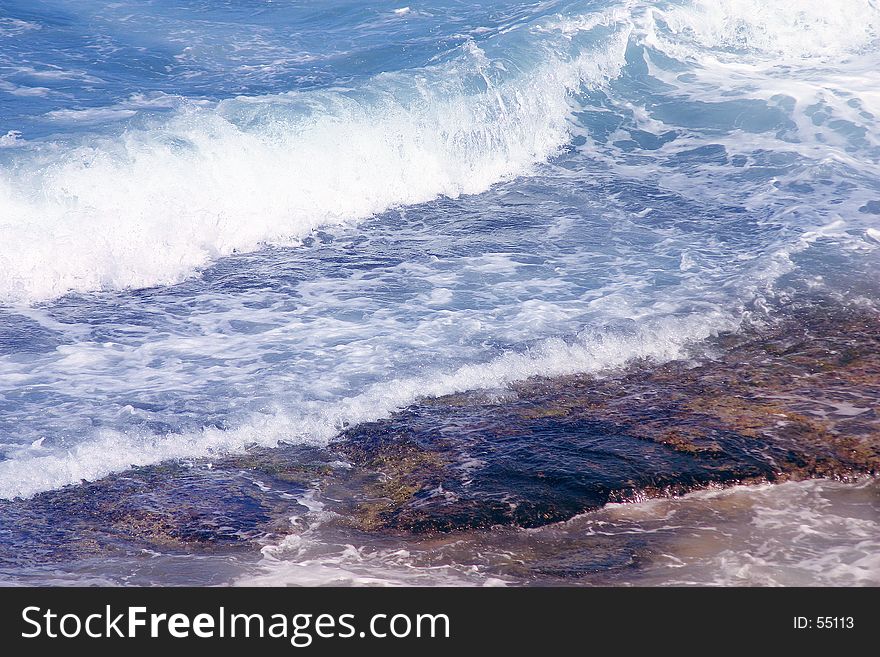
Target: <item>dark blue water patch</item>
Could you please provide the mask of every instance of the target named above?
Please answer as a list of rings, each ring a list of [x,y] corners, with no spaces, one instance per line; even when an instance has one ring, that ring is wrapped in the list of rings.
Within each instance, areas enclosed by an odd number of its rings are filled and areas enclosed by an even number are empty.
[[[720,165],[728,164],[728,157],[726,148],[720,144],[709,144],[684,151],[680,151],[671,156],[668,160],[662,163],[662,166],[674,167],[679,170],[683,169],[685,170],[694,165],[705,165],[709,164]]]
[[[600,178],[595,182],[613,196],[618,206],[627,212],[626,223],[633,227],[630,238],[637,245],[640,239],[647,243],[659,243],[664,240],[662,233],[657,233],[658,229],[675,229],[694,236],[711,234],[713,239],[731,249],[736,249],[757,241],[771,241],[780,228],[766,222],[765,211],[759,212],[731,203],[707,203],[687,198],[681,194],[665,189],[654,181],[608,179],[604,181]],[[735,217],[735,221],[719,221],[718,217]]]
[[[814,191],[814,187],[808,183],[802,182],[792,182],[784,185],[785,189],[789,190],[796,193],[803,194],[809,194]]]
[[[722,134],[726,134],[733,128],[755,133],[772,132],[779,134],[797,131],[797,124],[778,107],[768,106],[764,101],[740,99],[736,100],[709,102],[692,100],[684,101],[669,100],[656,103],[651,107],[654,118],[667,123],[696,130],[717,131]]]
[[[674,130],[668,130],[658,135],[642,130],[630,130],[629,133],[633,141],[637,144],[639,148],[646,150],[656,150],[673,141],[680,133]]]
[[[168,294],[168,288],[146,288],[116,293],[69,294],[42,307],[53,320],[63,324],[88,327],[88,338],[95,342],[128,342],[140,340],[147,334],[197,335],[199,331],[189,320],[192,314],[211,310],[214,302],[209,298],[196,298],[183,295]],[[156,304],[157,297],[163,298],[164,303]]]
[[[25,316],[18,314],[13,311],[5,311],[0,307],[0,355],[21,354],[36,354],[50,352],[59,346],[69,342],[64,336],[41,325],[37,322]]]
[[[869,201],[859,208],[859,212],[870,214],[880,214],[880,200],[873,200]]]

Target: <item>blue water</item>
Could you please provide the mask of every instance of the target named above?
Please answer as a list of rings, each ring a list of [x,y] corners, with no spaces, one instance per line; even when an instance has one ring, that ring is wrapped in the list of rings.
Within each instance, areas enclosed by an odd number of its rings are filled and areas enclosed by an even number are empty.
[[[730,0],[490,2],[100,1],[0,0],[0,498],[24,497],[141,465],[292,442],[325,443],[344,427],[385,416],[422,396],[502,386],[528,376],[601,371],[637,358],[671,359],[720,330],[730,330],[808,292],[867,305],[879,301],[873,266],[880,241],[880,6],[872,0]]]

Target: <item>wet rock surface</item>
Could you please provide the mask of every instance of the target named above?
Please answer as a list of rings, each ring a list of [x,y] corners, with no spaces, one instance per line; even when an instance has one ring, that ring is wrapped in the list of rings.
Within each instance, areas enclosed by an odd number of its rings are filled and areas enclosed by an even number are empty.
[[[662,364],[636,363],[616,373],[527,380],[507,390],[454,395],[421,401],[387,419],[348,429],[327,448],[286,446],[191,463],[165,463],[42,494],[31,499],[0,502],[0,569],[72,560],[87,555],[135,554],[147,550],[187,554],[212,554],[250,551],[291,531],[290,517],[304,515],[303,500],[310,495],[337,515],[335,522],[359,534],[445,534],[500,525],[535,527],[563,520],[610,502],[674,495],[714,485],[822,477],[845,478],[880,472],[880,319],[874,311],[857,308],[790,308],[782,321],[718,337],[691,359]],[[552,568],[592,569],[624,558],[624,554],[611,549],[572,557],[578,566],[558,562]]]
[[[636,362],[625,371],[601,377],[579,376],[528,380],[497,396],[475,393],[426,400],[386,420],[359,426],[344,434],[337,446],[356,467],[378,475],[362,489],[369,495],[345,510],[367,527],[381,526],[412,531],[441,531],[506,524],[532,527],[564,519],[606,503],[681,493],[706,486],[819,477],[847,478],[880,471],[880,318],[872,311],[857,309],[791,308],[784,321],[718,337],[710,347],[711,356],[656,365]]]
[[[159,549],[164,553],[213,553],[251,548],[254,542],[288,530],[290,514],[297,509],[296,497],[308,490],[308,479],[280,475],[271,489],[263,485],[249,464],[259,458],[247,456],[218,468],[207,462],[183,463],[170,462],[131,470],[96,481],[40,494],[28,500],[0,501],[0,569],[29,563],[42,564],[72,560],[87,555],[121,556]],[[300,472],[307,468],[301,462],[297,467]],[[240,461],[245,468],[232,467]]]

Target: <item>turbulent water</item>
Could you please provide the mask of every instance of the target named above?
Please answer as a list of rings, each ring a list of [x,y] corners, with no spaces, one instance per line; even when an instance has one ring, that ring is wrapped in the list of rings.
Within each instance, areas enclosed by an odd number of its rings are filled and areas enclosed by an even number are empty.
[[[529,377],[604,372],[636,359],[673,360],[717,333],[773,317],[780,307],[807,294],[874,309],[880,299],[876,275],[880,230],[880,4],[872,0],[594,0],[486,3],[227,0],[223,2],[0,0],[0,499],[23,498],[166,460],[209,458],[282,443],[324,446],[343,429],[387,416],[419,399],[470,390],[495,390]],[[880,508],[875,486],[825,483],[759,489],[602,511],[646,532],[670,532],[662,520],[679,513],[698,525],[747,498],[751,515],[725,520],[735,547],[777,545],[746,562],[731,546],[705,546],[697,536],[663,543],[669,561],[639,574],[648,583],[876,583],[880,580],[875,541]],[[470,545],[434,568],[391,545],[338,548],[331,529],[287,560],[284,544],[265,547],[260,561],[226,578],[266,582],[495,582],[463,554],[521,549],[522,529],[493,536],[491,549]],[[114,580],[132,564],[104,564],[58,577],[82,581]],[[785,507],[816,526],[791,538],[780,514]],[[599,520],[549,529],[571,543]],[[769,570],[787,559],[802,565],[773,581]],[[791,540],[804,542],[805,555],[782,555]],[[515,569],[496,574],[498,582],[517,581]],[[822,555],[845,555],[827,569]]]

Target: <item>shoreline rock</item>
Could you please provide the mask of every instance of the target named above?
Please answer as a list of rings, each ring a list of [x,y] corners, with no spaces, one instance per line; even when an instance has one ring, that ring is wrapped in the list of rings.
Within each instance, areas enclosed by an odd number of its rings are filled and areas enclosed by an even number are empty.
[[[31,499],[0,502],[0,567],[67,561],[86,555],[131,554],[150,548],[173,553],[217,553],[250,551],[291,531],[289,518],[307,511],[297,500],[311,493],[351,532],[425,535],[485,529],[498,525],[535,527],[567,519],[609,503],[683,494],[706,487],[820,477],[845,479],[880,473],[880,315],[871,309],[802,306],[789,308],[772,325],[748,327],[737,333],[718,336],[691,359],[659,364],[637,362],[613,373],[527,380],[498,393],[474,392],[422,400],[388,418],[347,429],[325,449],[291,445],[189,463],[165,463],[38,495]]]
[[[500,399],[481,393],[468,393],[421,401],[388,419],[362,425],[345,432],[334,445],[358,468],[379,471],[368,498],[347,509],[366,528],[384,527],[414,532],[448,531],[508,524],[532,527],[565,519],[611,502],[684,493],[708,486],[825,477],[842,479],[880,473],[880,315],[869,309],[832,307],[794,307],[777,323],[720,336],[707,346],[712,356],[660,364],[634,363],[623,371],[603,376],[580,375],[522,381]],[[406,467],[408,463],[436,464],[432,467]]]

